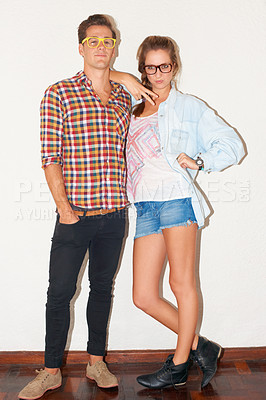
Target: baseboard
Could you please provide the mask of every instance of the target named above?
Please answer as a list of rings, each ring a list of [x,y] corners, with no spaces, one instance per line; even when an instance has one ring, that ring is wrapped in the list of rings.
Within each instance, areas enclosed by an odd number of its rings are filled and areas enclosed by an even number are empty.
[[[169,354],[174,352],[173,348],[166,350],[130,350],[108,351],[105,360],[109,363],[126,363],[163,362]],[[0,352],[0,364],[43,364],[44,356],[44,352],[38,351],[6,351]],[[239,348],[225,348],[222,360],[226,361],[253,360],[266,359],[266,347],[241,347]],[[73,364],[85,364],[88,360],[88,354],[83,351],[65,351],[65,359],[64,363]]]

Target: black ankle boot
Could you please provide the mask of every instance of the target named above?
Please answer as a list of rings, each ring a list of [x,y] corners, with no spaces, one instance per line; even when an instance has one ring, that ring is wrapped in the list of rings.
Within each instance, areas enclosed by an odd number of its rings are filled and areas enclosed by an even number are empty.
[[[215,374],[217,369],[217,362],[221,354],[222,348],[218,345],[210,341],[203,337],[199,336],[198,346],[196,350],[191,350],[190,354],[190,358],[196,362],[199,366],[203,373],[203,378],[201,383],[201,387],[204,388],[208,384]]]
[[[166,361],[161,369],[152,374],[144,375],[137,377],[137,381],[142,385],[149,388],[158,389],[163,388],[169,386],[176,386],[185,384],[187,379],[189,361],[178,365],[175,365],[172,360],[173,360],[173,354],[169,355]]]

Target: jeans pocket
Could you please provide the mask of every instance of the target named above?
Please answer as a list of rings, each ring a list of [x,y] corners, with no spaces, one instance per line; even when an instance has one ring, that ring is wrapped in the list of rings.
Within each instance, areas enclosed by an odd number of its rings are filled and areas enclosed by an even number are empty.
[[[76,223],[72,224],[68,224],[60,223],[59,220],[60,217],[58,213],[54,234],[52,240],[54,242],[66,243],[71,244],[69,243],[75,244],[73,243],[79,242],[79,237],[80,235],[78,227],[79,227],[81,221],[81,217],[79,217],[79,219]]]
[[[81,217],[79,217],[79,220],[74,223],[69,224],[61,223],[59,220],[60,216],[58,219],[58,223],[59,225],[68,227],[73,226],[71,227],[78,225],[81,220]]]

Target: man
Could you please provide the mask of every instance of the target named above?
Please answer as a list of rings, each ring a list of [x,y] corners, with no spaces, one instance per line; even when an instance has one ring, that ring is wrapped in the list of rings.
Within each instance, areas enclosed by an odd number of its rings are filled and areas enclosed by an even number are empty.
[[[60,386],[62,380],[60,371],[69,327],[69,303],[75,292],[77,279],[86,252],[89,248],[89,269],[90,291],[87,309],[87,316],[89,335],[87,350],[88,354],[87,377],[96,381],[99,387],[106,388],[118,386],[117,378],[108,370],[103,358],[105,351],[107,325],[110,309],[113,278],[116,271],[124,235],[127,199],[125,188],[126,173],[124,155],[125,140],[130,117],[131,103],[130,95],[119,85],[109,80],[109,71],[110,63],[115,51],[116,34],[110,22],[105,16],[96,14],[91,16],[80,24],[78,32],[79,40],[79,52],[84,59],[84,70],[72,78],[58,82],[47,89],[41,104],[41,126],[42,162],[47,182],[57,207],[58,214],[51,248],[49,283],[46,312],[45,369],[18,394],[20,399],[36,399],[42,396],[46,391]]]

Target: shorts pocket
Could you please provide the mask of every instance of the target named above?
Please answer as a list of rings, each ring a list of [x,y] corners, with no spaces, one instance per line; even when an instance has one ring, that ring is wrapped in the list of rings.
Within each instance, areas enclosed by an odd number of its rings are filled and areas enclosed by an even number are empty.
[[[143,214],[143,205],[140,203],[136,203],[134,204],[136,209],[137,215],[137,217],[141,217]]]

